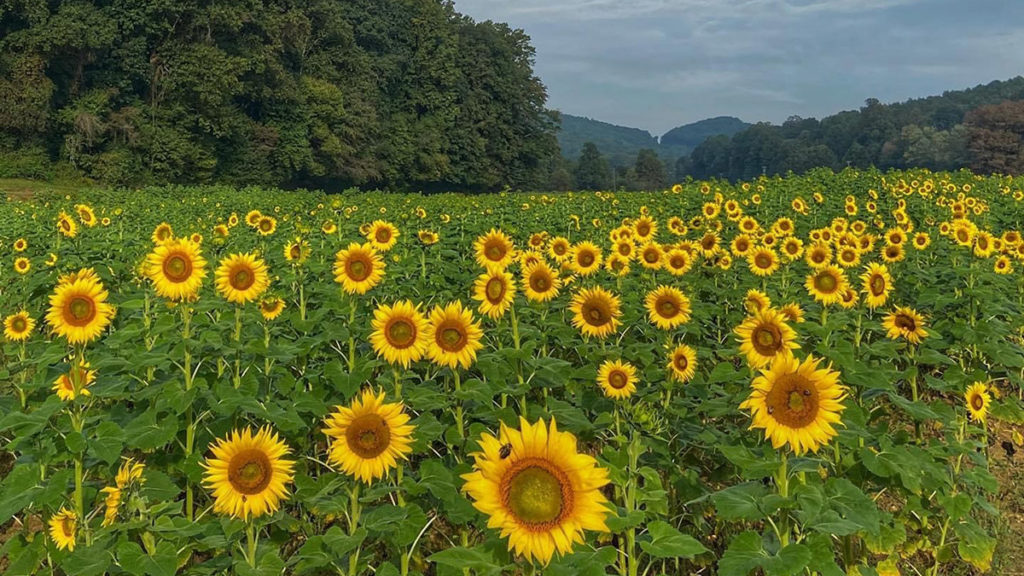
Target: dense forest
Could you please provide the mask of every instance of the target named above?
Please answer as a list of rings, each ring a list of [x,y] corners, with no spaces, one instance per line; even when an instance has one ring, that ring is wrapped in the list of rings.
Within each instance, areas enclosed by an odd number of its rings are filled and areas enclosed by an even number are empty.
[[[534,50],[526,33],[495,22],[477,22],[456,12],[451,1],[423,0],[269,0],[219,1],[111,0],[0,0],[0,176],[51,177],[64,171],[109,183],[131,185],[152,182],[222,183],[337,188],[356,186],[433,190],[493,190],[505,187],[544,188],[559,158],[556,139],[558,116],[545,108],[546,89],[532,71]]]

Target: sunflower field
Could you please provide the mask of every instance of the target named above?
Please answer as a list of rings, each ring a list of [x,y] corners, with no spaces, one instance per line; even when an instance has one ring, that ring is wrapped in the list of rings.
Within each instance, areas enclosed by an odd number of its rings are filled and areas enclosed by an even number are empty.
[[[993,471],[993,458],[1020,446],[1024,374],[1024,184],[1009,178],[925,172],[884,173],[847,170],[739,183],[687,182],[660,193],[433,195],[168,187],[37,194],[0,203],[0,476],[0,572],[7,574],[307,574],[794,575],[1013,574],[1020,566],[1002,552],[1006,485]]]

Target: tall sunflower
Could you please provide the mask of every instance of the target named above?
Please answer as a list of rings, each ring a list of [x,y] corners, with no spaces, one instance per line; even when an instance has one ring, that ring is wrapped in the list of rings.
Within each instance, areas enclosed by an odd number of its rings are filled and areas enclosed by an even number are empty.
[[[885,304],[889,295],[893,288],[891,275],[885,265],[872,262],[869,264],[866,270],[860,277],[863,285],[863,291],[866,295],[866,303],[869,309],[873,309],[877,308]]]
[[[30,336],[36,325],[36,322],[27,312],[23,310],[4,318],[4,337],[10,341],[21,341],[25,340]]]
[[[661,285],[648,293],[645,299],[645,304],[650,321],[660,329],[669,330],[690,321],[690,300],[677,288],[665,285]]]
[[[559,431],[553,418],[549,426],[542,420],[532,425],[520,418],[520,430],[502,424],[498,437],[484,432],[479,442],[480,452],[473,453],[474,471],[461,477],[466,481],[462,489],[472,498],[474,507],[488,516],[488,527],[499,529],[502,537],[508,537],[509,550],[546,566],[556,552],[560,555],[571,553],[575,543],[582,543],[584,530],[608,532],[605,520],[609,513],[608,502],[600,489],[609,482],[607,470],[601,468],[592,456],[578,452],[576,438],[570,433]]]
[[[845,389],[839,382],[840,374],[829,367],[818,369],[819,361],[810,356],[802,362],[791,355],[783,355],[776,358],[752,383],[752,392],[739,408],[751,410],[752,420],[751,429],[762,429],[776,450],[787,444],[798,456],[808,451],[815,452],[837,434],[833,426],[841,423],[840,415],[845,408],[841,402],[845,397]]]
[[[457,365],[465,369],[469,368],[475,360],[477,351],[483,347],[481,341],[483,334],[478,321],[474,321],[472,313],[469,309],[463,308],[462,302],[456,301],[444,307],[437,306],[431,311],[424,337],[428,342],[426,354],[436,364],[454,369]]]
[[[59,550],[67,550],[73,552],[75,547],[78,518],[75,512],[62,507],[58,512],[51,517],[48,523],[50,537]]]
[[[478,237],[474,243],[476,261],[481,267],[488,268],[504,269],[514,261],[514,245],[511,239],[501,231],[492,228],[489,232]]]
[[[967,390],[965,394],[965,402],[971,419],[977,422],[984,422],[986,418],[991,399],[987,385],[983,382],[974,382]]]
[[[363,294],[379,284],[383,278],[386,265],[384,260],[378,252],[368,243],[361,245],[357,243],[350,243],[347,248],[339,251],[336,255],[333,269],[335,281],[341,285],[343,290],[349,294]]]
[[[777,271],[780,265],[778,256],[775,251],[769,248],[761,246],[753,249],[747,254],[747,261],[751,271],[758,276],[765,277],[770,275]]]
[[[371,344],[378,355],[384,357],[387,362],[400,365],[405,368],[422,357],[429,345],[426,337],[427,323],[418,307],[408,300],[404,300],[391,305],[380,305],[374,312],[372,323],[373,331],[370,337]]]
[[[613,361],[609,360],[602,363],[598,371],[597,382],[605,395],[610,398],[620,399],[630,397],[636,390],[636,367],[629,363],[619,360]]]
[[[791,351],[800,347],[796,342],[796,333],[786,322],[781,312],[773,309],[763,309],[748,318],[735,329],[741,352],[745,354],[749,365],[754,368],[760,368],[767,365],[776,357],[782,355],[790,355]]]
[[[187,239],[173,239],[156,246],[146,259],[146,274],[154,284],[154,288],[159,295],[173,301],[190,300],[196,297],[206,275],[206,261],[203,257],[200,246]]]
[[[108,293],[95,275],[88,269],[82,269],[66,282],[60,282],[50,297],[50,306],[46,319],[56,334],[65,338],[71,344],[86,344],[97,338],[110,323],[115,310],[107,301]]]
[[[154,244],[160,244],[173,238],[174,234],[171,225],[165,222],[162,222],[155,227],[152,233],[151,238]]]
[[[524,293],[529,300],[537,302],[547,302],[558,295],[562,282],[556,271],[545,262],[539,262],[524,269],[522,283]]]
[[[693,263],[693,259],[689,252],[678,248],[674,248],[665,253],[665,260],[662,267],[674,276],[679,276],[683,275],[691,269]]]
[[[396,243],[400,233],[397,227],[389,222],[382,220],[377,220],[372,223],[366,236],[373,248],[381,252],[388,252]]]
[[[600,248],[594,243],[585,241],[576,244],[572,252],[571,261],[572,270],[581,276],[588,276],[594,273],[601,267],[602,261],[602,253]]]
[[[283,500],[287,498],[287,484],[293,481],[294,461],[285,459],[289,452],[287,445],[267,426],[253,434],[251,428],[232,432],[229,436],[210,445],[212,456],[207,458],[202,465],[205,470],[202,484],[212,491],[214,499],[213,512],[244,520],[276,512]]]
[[[259,304],[260,315],[267,321],[273,320],[280,316],[286,306],[285,301],[279,297],[272,297],[262,299]]]
[[[512,275],[504,270],[491,270],[480,275],[474,282],[473,299],[480,302],[478,308],[479,312],[493,319],[501,318],[508,310],[514,301],[516,290],[516,285]]]
[[[692,379],[695,374],[696,369],[697,355],[695,350],[691,347],[684,344],[680,344],[670,352],[667,366],[671,379],[683,383],[687,382]]]
[[[599,338],[604,338],[615,332],[620,322],[621,311],[618,297],[600,287],[582,289],[575,293],[570,303],[570,311],[574,314],[572,322],[584,335]]]
[[[64,211],[61,211],[56,222],[58,232],[65,237],[73,238],[77,236],[78,226],[74,219]]]
[[[828,265],[812,271],[806,278],[805,286],[809,294],[824,305],[836,304],[841,300],[844,292],[848,286],[848,281],[839,267]]]
[[[218,290],[225,299],[236,304],[245,304],[256,300],[265,292],[269,285],[269,278],[266,264],[255,253],[243,254],[236,253],[226,258],[222,259],[215,273],[215,283]]]
[[[344,472],[368,484],[375,479],[385,477],[389,471],[397,466],[398,460],[405,460],[412,451],[411,445],[414,426],[409,424],[410,418],[405,412],[403,403],[385,403],[385,393],[376,394],[367,388],[359,398],[354,399],[350,407],[337,406],[334,411],[325,418],[323,431],[330,439],[329,460]]]
[[[908,307],[897,307],[894,311],[887,315],[883,321],[883,325],[887,331],[887,337],[894,340],[903,337],[909,342],[915,344],[919,344],[922,339],[928,336],[928,332],[924,328],[925,322],[922,316],[916,311]]]

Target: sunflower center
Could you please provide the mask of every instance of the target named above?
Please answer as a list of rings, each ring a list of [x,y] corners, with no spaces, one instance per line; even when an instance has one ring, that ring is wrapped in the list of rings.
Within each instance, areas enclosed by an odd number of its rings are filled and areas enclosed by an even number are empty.
[[[781,424],[793,428],[802,428],[813,422],[817,417],[819,409],[819,398],[817,388],[806,378],[797,374],[790,374],[782,377],[776,382],[765,398],[768,414]]]
[[[886,283],[883,277],[876,275],[871,279],[870,286],[871,291],[872,295],[877,296],[881,296],[885,291]]]
[[[166,278],[172,282],[180,283],[186,280],[191,276],[192,270],[192,265],[191,260],[180,254],[174,254],[166,259],[163,264],[163,271]]]
[[[265,232],[269,232],[272,228],[272,224],[271,221],[267,220],[262,220],[259,225],[260,229]]]
[[[494,241],[486,245],[485,250],[485,254],[487,258],[493,261],[499,261],[503,259],[506,252],[503,246]]]
[[[64,516],[61,520],[60,526],[63,534],[67,538],[72,538],[74,535],[76,521],[69,516]]]
[[[894,318],[894,323],[897,327],[907,331],[912,332],[916,331],[916,322],[913,318],[908,315],[904,314],[899,314]]]
[[[637,225],[637,231],[638,235],[643,236],[647,236],[650,232],[650,225],[645,222]]]
[[[27,323],[24,318],[20,317],[15,317],[12,322],[12,327],[15,332],[24,332],[27,328]]]
[[[672,267],[678,269],[682,269],[686,264],[685,258],[678,256],[671,258],[671,263]]]
[[[458,352],[463,348],[466,340],[466,333],[460,326],[452,325],[447,325],[440,328],[436,333],[436,340],[439,347],[449,352]]]
[[[664,298],[658,302],[657,309],[660,315],[667,318],[671,318],[677,315],[679,311],[679,306],[675,301],[669,298]]]
[[[384,452],[390,446],[391,432],[386,421],[379,414],[365,414],[354,419],[346,430],[346,440],[349,448],[358,456],[365,459],[375,458]]]
[[[544,529],[555,524],[572,509],[572,488],[565,474],[547,462],[531,458],[520,461],[519,465],[508,472],[501,488],[503,499],[509,509],[518,521],[530,528]]]
[[[622,370],[613,370],[608,377],[608,381],[610,386],[615,389],[623,389],[629,384],[629,378]]]
[[[245,267],[236,269],[231,275],[231,285],[235,290],[244,291],[250,288],[255,282],[255,276],[249,268]]]
[[[232,457],[228,466],[228,478],[230,483],[235,490],[245,495],[253,495],[262,492],[269,484],[272,478],[273,472],[270,460],[264,451],[256,449],[247,449],[241,451]]]
[[[560,256],[564,255],[567,251],[567,248],[563,243],[553,244],[552,249],[554,253]]]
[[[586,251],[580,253],[577,258],[579,264],[584,267],[588,267],[592,265],[595,260],[595,256],[591,253]]]
[[[971,399],[971,405],[973,409],[977,412],[984,408],[984,400],[980,394],[974,394]]]
[[[673,361],[676,369],[680,372],[685,372],[688,367],[689,361],[685,354],[680,353],[675,356]]]
[[[711,236],[706,236],[702,238],[701,243],[702,248],[706,250],[710,250],[714,247],[715,243],[715,238]]]
[[[386,331],[389,343],[393,346],[399,348],[405,348],[410,346],[414,341],[416,334],[416,329],[410,321],[402,317],[391,322]]]
[[[532,274],[530,278],[530,287],[536,292],[542,293],[548,290],[550,286],[550,282],[546,275],[542,273]]]
[[[627,243],[621,243],[618,248],[619,254],[623,256],[629,256],[631,252],[631,246]]]
[[[583,316],[589,325],[596,326],[602,326],[606,324],[610,321],[610,311],[602,303],[596,302],[588,302],[583,305]]]
[[[375,233],[375,238],[378,243],[386,243],[390,241],[391,237],[391,232],[386,228],[379,228]]]
[[[752,334],[751,341],[752,345],[757,352],[763,356],[775,356],[783,346],[783,339],[781,331],[778,326],[772,325],[763,325],[757,327]]]
[[[816,289],[824,293],[833,293],[838,287],[838,280],[830,273],[825,272],[814,277],[814,285]]]
[[[758,267],[762,269],[767,269],[771,267],[772,262],[771,257],[766,254],[758,254],[755,258],[755,262]]]
[[[66,308],[68,314],[71,318],[66,318],[69,324],[76,326],[83,326],[87,325],[92,321],[96,314],[95,304],[91,298],[78,296],[71,299]]]
[[[485,287],[485,291],[488,301],[492,304],[500,303],[504,297],[506,291],[505,282],[500,278],[495,277],[488,280],[488,281]]]
[[[645,261],[652,264],[656,262],[660,259],[657,250],[652,249],[645,251],[644,256]]]
[[[301,255],[301,247],[297,244],[293,244],[290,249],[290,255],[292,259],[298,259]]]
[[[369,263],[361,259],[351,258],[346,263],[346,273],[353,281],[363,281],[369,276],[371,268],[372,268]]]

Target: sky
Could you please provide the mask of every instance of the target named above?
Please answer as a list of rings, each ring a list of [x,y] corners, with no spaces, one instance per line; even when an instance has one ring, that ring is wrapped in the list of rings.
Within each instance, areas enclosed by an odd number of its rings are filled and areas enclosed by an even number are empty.
[[[748,122],[784,122],[789,116],[820,117],[860,107],[868,97],[891,103],[1024,75],[1024,0],[455,0],[457,10],[476,19],[502,21],[528,32],[537,51],[535,71],[548,88],[549,106],[562,112],[647,130],[657,137],[673,127],[713,116],[736,116]]]

